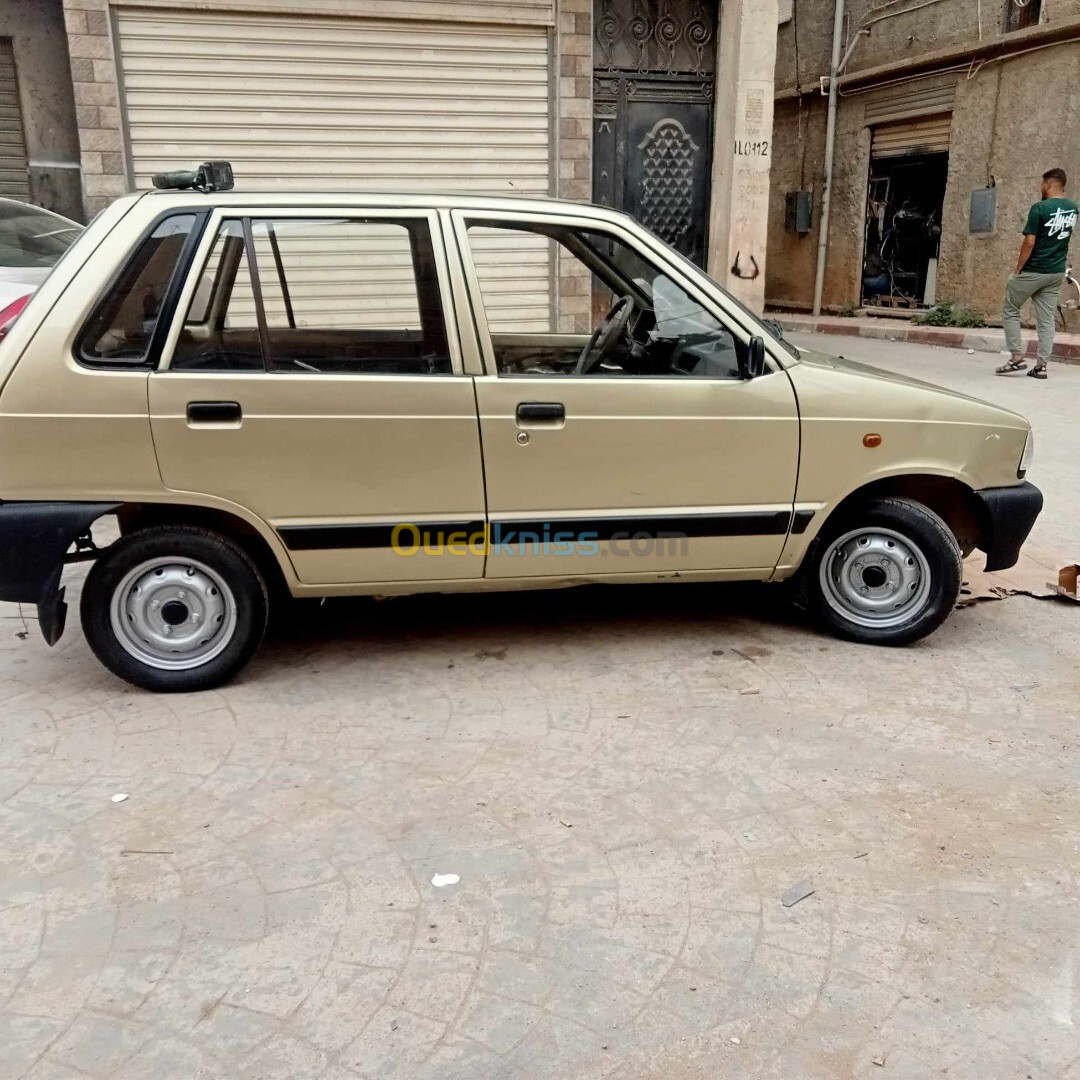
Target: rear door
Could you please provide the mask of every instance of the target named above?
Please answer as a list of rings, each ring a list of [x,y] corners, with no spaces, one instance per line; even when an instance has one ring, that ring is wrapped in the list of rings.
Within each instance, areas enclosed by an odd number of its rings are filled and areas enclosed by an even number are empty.
[[[216,212],[208,226],[158,371],[149,376],[151,426],[164,485],[215,505],[240,507],[268,523],[282,538],[302,583],[326,585],[476,578],[483,573],[482,534],[485,506],[473,382],[462,370],[457,336],[449,322],[444,250],[433,212],[339,209]]]

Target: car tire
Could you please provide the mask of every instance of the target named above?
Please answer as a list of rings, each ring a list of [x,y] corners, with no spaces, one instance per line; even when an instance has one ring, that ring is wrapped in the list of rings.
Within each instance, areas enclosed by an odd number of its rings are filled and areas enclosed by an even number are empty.
[[[926,506],[908,498],[880,498],[858,506],[827,526],[807,569],[809,605],[820,622],[836,636],[859,643],[900,646],[922,639],[938,628],[954,609],[962,582],[962,554],[956,539],[943,520]]]
[[[85,637],[96,656],[110,671],[135,686],[158,692],[187,692],[211,689],[228,681],[251,659],[262,641],[268,618],[269,607],[267,587],[254,562],[234,541],[210,531],[190,526],[159,526],[128,534],[111,545],[92,566],[81,594],[80,615]]]

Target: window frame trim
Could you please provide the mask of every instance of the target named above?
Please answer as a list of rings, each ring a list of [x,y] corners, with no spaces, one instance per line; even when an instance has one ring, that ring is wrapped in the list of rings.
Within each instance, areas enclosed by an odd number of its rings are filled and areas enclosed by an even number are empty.
[[[72,344],[72,357],[78,366],[91,370],[136,371],[154,371],[159,365],[189,277],[193,258],[201,246],[212,211],[205,205],[194,204],[186,207],[174,207],[161,212],[149,222],[100,290],[81,324]],[[105,303],[133,265],[139,252],[166,219],[193,215],[195,221],[185,240],[169,281],[144,358],[137,361],[105,360],[88,356],[83,349],[92,324]]]
[[[370,206],[363,204],[302,206],[268,203],[213,207],[194,256],[189,263],[184,281],[155,371],[186,376],[250,378],[257,375],[322,378],[329,376],[347,378],[433,378],[444,379],[466,376],[450,284],[449,254],[440,226],[437,209],[433,207],[400,207]],[[201,371],[171,367],[176,345],[186,321],[186,316],[223,221],[232,220],[249,223],[260,220],[282,220],[286,219],[367,220],[422,220],[427,223],[439,282],[438,296],[452,371],[441,375],[398,375],[394,373],[332,372],[292,372],[269,370],[223,372]]]

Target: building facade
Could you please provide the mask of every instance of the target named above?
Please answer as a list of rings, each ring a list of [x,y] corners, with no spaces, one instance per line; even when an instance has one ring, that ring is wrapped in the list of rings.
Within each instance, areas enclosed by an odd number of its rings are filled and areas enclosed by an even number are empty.
[[[824,310],[873,305],[911,309],[944,299],[998,317],[1004,280],[1013,267],[1028,206],[1038,198],[1041,173],[1058,166],[1070,173],[1073,193],[1080,189],[1080,0],[936,0],[896,3],[853,0],[846,5],[843,51],[850,56],[840,76],[831,213],[823,301]],[[827,116],[822,77],[829,73],[835,0],[796,0],[792,20],[781,27],[778,38],[767,301],[778,308],[808,309],[812,306],[818,249]]]
[[[0,196],[29,201],[80,221],[83,217],[79,148],[62,0],[0,0]]]
[[[630,211],[760,309],[764,299],[764,266],[778,0],[138,0],[63,0],[74,83],[84,192],[90,213],[124,192],[147,187],[154,172],[218,157],[233,162],[239,186],[251,189],[415,190],[556,196],[604,202]],[[587,317],[587,296],[574,301],[575,282],[565,281],[561,311]]]

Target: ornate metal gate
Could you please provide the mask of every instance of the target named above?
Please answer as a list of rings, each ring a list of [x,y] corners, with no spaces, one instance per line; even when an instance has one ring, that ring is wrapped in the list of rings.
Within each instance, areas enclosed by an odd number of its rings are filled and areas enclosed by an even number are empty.
[[[706,259],[718,10],[717,0],[594,0],[594,200],[628,212],[700,266]]]

